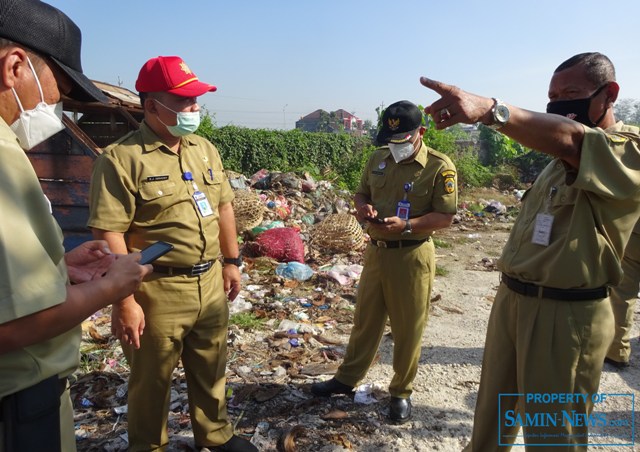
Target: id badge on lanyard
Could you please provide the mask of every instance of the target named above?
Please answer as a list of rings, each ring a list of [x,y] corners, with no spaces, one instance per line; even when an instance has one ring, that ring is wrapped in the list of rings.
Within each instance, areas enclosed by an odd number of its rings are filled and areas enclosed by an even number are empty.
[[[549,213],[551,200],[558,190],[555,186],[550,189],[549,195],[545,203],[545,213],[538,213],[536,216],[532,239],[532,243],[544,246],[548,246],[550,241],[550,237],[554,220],[554,216]]]
[[[404,196],[403,200],[397,203],[396,216],[403,220],[408,221],[410,213],[410,203],[407,199],[409,190],[410,192],[413,188],[413,182],[408,182],[404,184]]]
[[[201,216],[206,217],[214,214],[213,210],[205,194],[198,189],[197,185],[193,179],[192,173],[186,170],[183,174],[183,178],[187,181],[191,181],[194,191],[192,196],[195,202],[197,208]]]

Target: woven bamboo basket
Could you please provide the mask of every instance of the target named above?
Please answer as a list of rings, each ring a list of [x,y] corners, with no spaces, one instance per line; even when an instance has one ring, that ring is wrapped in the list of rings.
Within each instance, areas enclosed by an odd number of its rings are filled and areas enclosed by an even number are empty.
[[[346,213],[330,214],[321,222],[315,226],[311,232],[311,240],[314,247],[326,251],[349,252],[360,248],[364,242],[364,237],[362,228],[354,216]]]
[[[258,195],[249,190],[236,190],[233,205],[236,223],[237,232],[240,233],[244,231],[249,230],[261,224],[263,220],[264,206]]]

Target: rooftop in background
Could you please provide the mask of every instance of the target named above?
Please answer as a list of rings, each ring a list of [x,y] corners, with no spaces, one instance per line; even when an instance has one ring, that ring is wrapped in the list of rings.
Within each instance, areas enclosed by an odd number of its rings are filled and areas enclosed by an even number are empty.
[[[332,112],[327,112],[319,108],[298,120],[294,126],[298,129],[309,132],[318,132],[337,133],[344,132],[359,136],[365,135],[369,132],[364,128],[364,121],[356,116],[343,109],[339,109]]]

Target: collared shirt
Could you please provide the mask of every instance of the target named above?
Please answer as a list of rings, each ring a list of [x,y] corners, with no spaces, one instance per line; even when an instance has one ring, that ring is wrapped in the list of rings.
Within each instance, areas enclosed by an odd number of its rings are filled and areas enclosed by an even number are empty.
[[[428,147],[423,142],[414,159],[408,162],[395,163],[388,147],[379,148],[371,155],[362,175],[361,180],[356,192],[364,195],[369,199],[381,218],[396,216],[397,203],[406,199],[410,204],[409,218],[415,218],[431,212],[449,213],[455,214],[457,210],[457,186],[455,166],[447,156]],[[408,238],[399,233],[384,235],[369,228],[373,240],[396,240]],[[414,240],[429,237],[426,233],[421,234],[413,233],[410,238]],[[411,188],[405,192],[405,184],[410,184]]]
[[[606,130],[585,128],[579,171],[566,181],[568,174],[561,160],[555,159],[546,167],[523,198],[522,208],[498,263],[500,270],[517,279],[555,288],[592,288],[617,284],[622,276],[620,260],[629,237],[640,216],[640,138],[638,128],[624,125],[620,122]],[[538,213],[553,215],[553,221],[549,246],[531,243]]]
[[[0,324],[48,309],[64,302],[66,298],[67,270],[64,260],[62,233],[52,214],[35,172],[24,151],[19,146],[15,135],[0,117],[0,204],[2,211],[0,218]],[[0,356],[0,398],[30,386],[53,375],[66,376],[73,372],[79,362],[79,348],[82,329],[78,326],[56,337]]]
[[[143,121],[139,130],[130,133],[106,149],[95,163],[90,192],[90,210],[89,227],[124,233],[129,251],[137,251],[158,240],[162,240],[174,244],[174,249],[155,262],[162,265],[187,267],[199,262],[216,259],[220,251],[219,242],[218,205],[233,201],[234,195],[224,171],[218,151],[213,144],[194,134],[181,138],[179,153],[172,152]],[[202,192],[213,210],[213,215],[204,216],[200,213],[193,197],[195,192]]]

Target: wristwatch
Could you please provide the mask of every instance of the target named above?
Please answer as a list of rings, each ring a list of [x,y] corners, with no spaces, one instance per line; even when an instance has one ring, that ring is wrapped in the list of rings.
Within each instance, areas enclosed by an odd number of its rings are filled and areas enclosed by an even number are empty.
[[[412,229],[411,225],[410,220],[406,220],[404,229],[403,230],[401,233],[401,235],[408,235],[412,233]]]
[[[242,265],[243,261],[241,256],[239,256],[235,258],[227,258],[226,256],[223,260],[224,264],[230,264],[239,267]]]
[[[509,109],[506,104],[497,98],[493,98],[494,104],[491,110],[493,121],[493,123],[487,126],[495,130],[498,130],[508,122],[510,117],[510,113]]]

